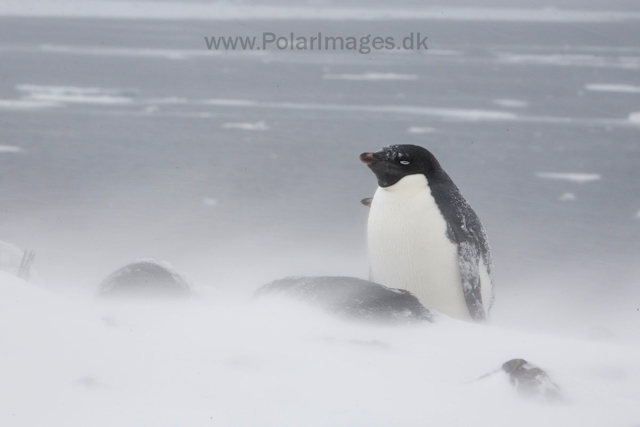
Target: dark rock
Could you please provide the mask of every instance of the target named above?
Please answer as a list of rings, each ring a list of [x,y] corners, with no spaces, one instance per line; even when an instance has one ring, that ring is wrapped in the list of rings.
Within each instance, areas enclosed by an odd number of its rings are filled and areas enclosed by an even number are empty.
[[[98,292],[101,296],[116,297],[181,297],[190,295],[190,289],[188,284],[179,274],[164,266],[153,261],[139,261],[120,268],[111,274],[99,285]]]
[[[378,284],[364,280],[350,277],[288,277],[271,282],[265,285],[256,292],[256,297],[273,296],[283,296],[299,300],[343,317],[379,322],[387,322],[400,323],[405,322],[433,321],[433,317],[430,311],[420,303],[416,297],[408,291],[388,288]]]

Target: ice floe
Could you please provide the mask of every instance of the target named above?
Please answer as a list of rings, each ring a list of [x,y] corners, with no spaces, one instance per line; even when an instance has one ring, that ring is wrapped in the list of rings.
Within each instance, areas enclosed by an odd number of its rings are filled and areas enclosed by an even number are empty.
[[[640,124],[640,112],[634,112],[629,114],[628,120],[633,123],[637,123]]]
[[[123,48],[100,46],[87,46],[57,45],[45,44],[38,47],[39,50],[48,53],[53,53],[73,55],[102,56],[136,57],[155,58],[175,60],[182,60],[201,57],[208,57],[222,55],[229,55],[248,54],[260,56],[268,55],[268,52],[257,50],[232,50],[196,49],[167,49],[145,48]]]
[[[559,201],[575,201],[577,200],[577,196],[574,193],[566,192],[561,195],[558,198]]]
[[[379,105],[375,106],[365,105],[343,104],[321,104],[286,102],[263,102],[252,100],[209,99],[202,101],[193,101],[192,104],[198,104],[231,107],[248,107],[272,109],[323,111],[356,112],[390,113],[439,117],[444,119],[477,121],[486,120],[514,120],[518,117],[515,113],[501,111],[489,110],[454,108],[444,108],[404,105]]]
[[[558,180],[564,180],[573,182],[578,183],[584,183],[601,180],[601,175],[597,174],[581,173],[566,173],[544,172],[537,172],[536,175],[537,177],[545,179]]]
[[[429,127],[422,127],[412,126],[406,131],[409,133],[418,134],[431,133],[435,132],[435,128]]]
[[[494,99],[493,103],[500,106],[510,108],[520,108],[525,107],[529,104],[525,101],[513,99]]]
[[[260,121],[255,123],[245,122],[234,122],[224,123],[222,126],[223,129],[235,129],[255,131],[263,131],[269,129],[265,121]]]
[[[214,198],[208,197],[204,197],[202,200],[202,202],[205,206],[212,207],[216,206],[218,204],[218,200]]]
[[[640,69],[640,57],[624,56],[607,56],[591,54],[533,54],[497,53],[497,61],[501,63],[514,64],[546,65],[565,66],[575,66],[605,68]]]
[[[331,80],[342,80],[365,81],[377,81],[400,80],[417,80],[418,76],[414,74],[381,73],[371,73],[355,74],[325,74],[321,77],[324,79]]]
[[[113,104],[127,104],[132,103],[135,96],[135,92],[130,90],[116,89],[109,89],[93,87],[57,86],[50,86],[27,84],[22,84],[17,86],[17,90],[26,93],[26,100],[47,101],[65,103]]]
[[[20,147],[7,145],[0,145],[0,153],[17,153],[22,151]]]
[[[155,106],[158,104],[174,105],[185,104],[189,104],[190,100],[186,98],[180,97],[165,97],[163,98],[156,98],[144,99],[140,100],[141,102]]]
[[[251,106],[256,106],[259,104],[257,101],[251,100],[224,99],[223,99],[210,99],[204,101],[204,104],[210,105],[223,106],[238,106],[242,107]]]
[[[631,85],[625,84],[586,84],[584,89],[591,91],[606,92],[629,93],[640,93],[640,86]]]
[[[640,113],[631,113],[628,118],[566,117],[550,116],[520,115],[511,111],[461,108],[444,108],[429,106],[394,104],[372,105],[307,103],[291,102],[273,102],[248,99],[229,99],[223,98],[201,99],[192,99],[181,97],[147,98],[138,97],[136,89],[122,89],[24,84],[16,87],[25,94],[19,99],[0,99],[0,109],[25,110],[75,104],[89,104],[115,107],[136,105],[142,108],[134,110],[111,110],[112,114],[162,114],[168,116],[212,118],[210,111],[191,111],[159,110],[158,105],[207,106],[316,111],[395,114],[434,117],[444,120],[465,121],[512,121],[534,123],[546,123],[575,125],[632,126],[640,122]],[[405,75],[391,74],[385,77],[375,74],[353,74],[356,79],[370,79],[371,81],[398,78]],[[503,105],[514,109],[523,100],[498,100]],[[410,133],[421,133],[417,130]],[[242,126],[245,130],[250,127]]]
[[[55,107],[59,106],[60,104],[56,102],[50,101],[26,99],[0,99],[0,109],[13,110],[22,110],[37,109]]]
[[[81,55],[108,56],[137,57],[161,58],[179,60],[188,59],[194,57],[204,57],[223,54],[223,51],[201,49],[197,50],[193,49],[161,49],[139,48],[119,48],[100,46],[74,46],[52,45],[41,45],[39,50],[50,53],[59,53]],[[258,54],[264,52],[254,52]]]

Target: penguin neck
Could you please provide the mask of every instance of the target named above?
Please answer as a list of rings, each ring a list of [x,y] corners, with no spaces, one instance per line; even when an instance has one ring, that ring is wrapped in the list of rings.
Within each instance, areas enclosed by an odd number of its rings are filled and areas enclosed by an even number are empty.
[[[429,191],[429,182],[424,174],[411,174],[413,175],[408,175],[402,178],[396,183],[387,187],[379,187],[379,191],[396,195],[401,195],[409,197],[418,193],[425,191]]]

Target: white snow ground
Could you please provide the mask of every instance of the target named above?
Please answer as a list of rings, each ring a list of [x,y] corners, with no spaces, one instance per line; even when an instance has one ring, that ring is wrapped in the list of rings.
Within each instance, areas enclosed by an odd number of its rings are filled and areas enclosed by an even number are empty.
[[[0,371],[2,398],[0,425],[7,426],[341,426],[613,426],[630,427],[640,422],[640,348],[632,343],[592,341],[526,332],[498,326],[483,326],[445,319],[437,324],[407,327],[378,327],[340,321],[300,305],[278,301],[240,303],[221,300],[203,291],[193,300],[177,302],[108,302],[54,294],[0,271]],[[561,388],[566,402],[554,404],[524,400],[515,393],[502,373],[480,381],[473,381],[513,357],[522,357],[542,367]]]

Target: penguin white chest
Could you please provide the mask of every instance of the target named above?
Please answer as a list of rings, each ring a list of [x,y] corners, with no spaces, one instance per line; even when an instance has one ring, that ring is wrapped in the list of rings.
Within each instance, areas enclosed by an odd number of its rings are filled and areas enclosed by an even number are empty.
[[[407,175],[391,187],[378,187],[371,204],[368,222],[368,243],[371,267],[370,274],[371,281],[393,288],[405,289],[411,292],[427,307],[458,319],[470,319],[462,288],[458,258],[457,245],[450,241],[447,235],[447,224],[432,195],[426,178],[423,174]]]

